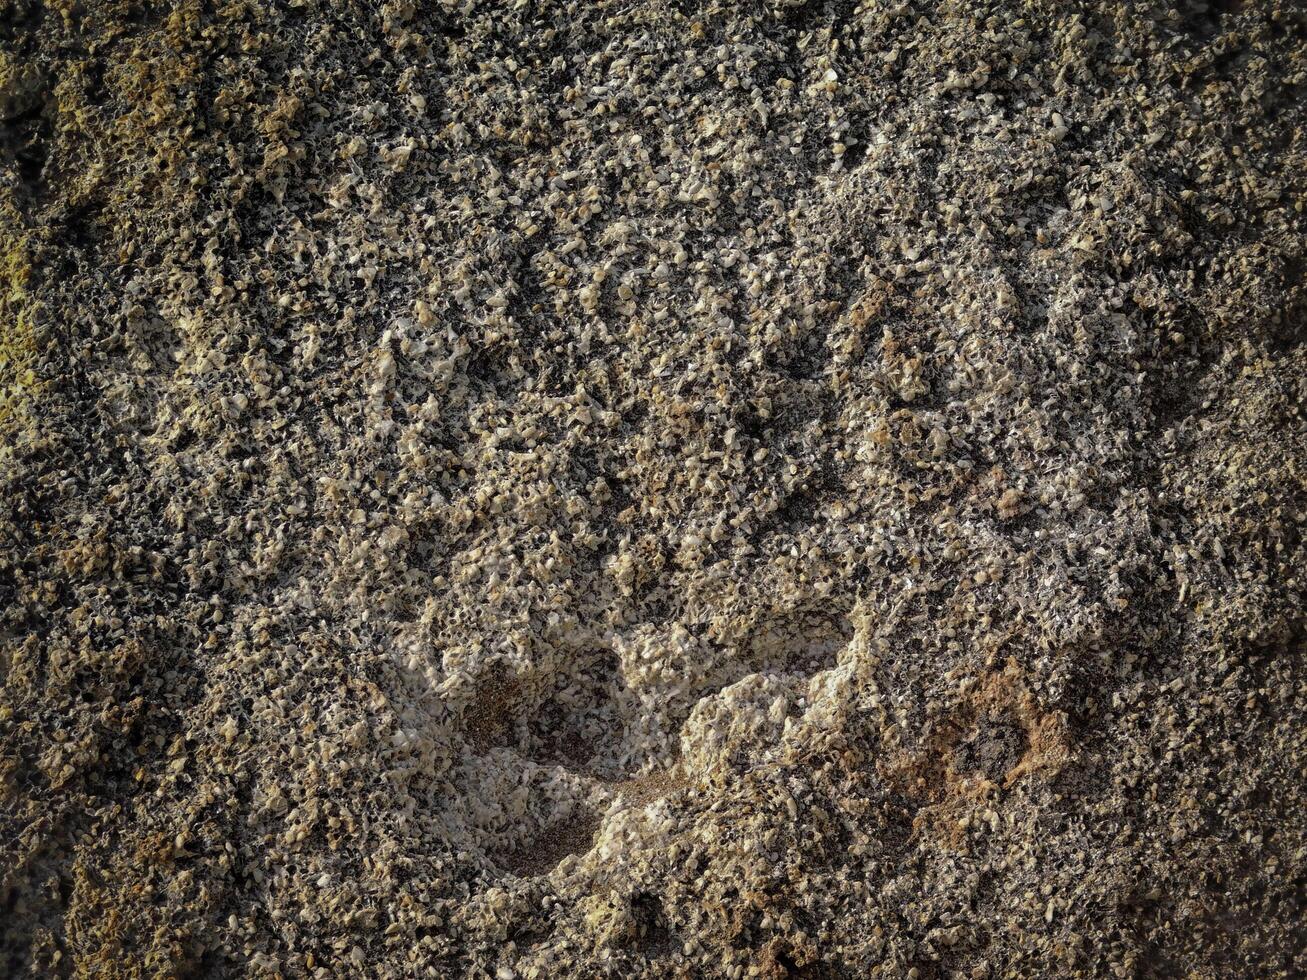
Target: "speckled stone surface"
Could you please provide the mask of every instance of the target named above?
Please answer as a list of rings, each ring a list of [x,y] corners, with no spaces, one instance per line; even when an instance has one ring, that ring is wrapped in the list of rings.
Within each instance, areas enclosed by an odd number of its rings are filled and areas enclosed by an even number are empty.
[[[1307,218],[1307,9],[1292,1],[617,2],[0,0],[0,974],[9,977],[711,978],[1292,977],[1306,972],[1303,617]]]

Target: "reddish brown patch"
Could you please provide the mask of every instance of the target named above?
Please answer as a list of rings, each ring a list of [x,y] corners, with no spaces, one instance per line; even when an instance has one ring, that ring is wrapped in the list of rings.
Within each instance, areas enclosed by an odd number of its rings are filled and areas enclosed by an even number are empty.
[[[1061,770],[1069,758],[1065,718],[1060,712],[1044,710],[1023,681],[1022,669],[1010,658],[1002,671],[989,674],[945,714],[918,752],[905,754],[881,768],[882,774],[895,789],[921,805],[915,823],[917,828],[957,815],[1029,776],[1049,778]]]
[[[794,978],[819,977],[824,975],[817,947],[812,941],[799,936],[775,936],[761,949],[755,965],[759,971],[758,976],[772,980],[790,980]]]

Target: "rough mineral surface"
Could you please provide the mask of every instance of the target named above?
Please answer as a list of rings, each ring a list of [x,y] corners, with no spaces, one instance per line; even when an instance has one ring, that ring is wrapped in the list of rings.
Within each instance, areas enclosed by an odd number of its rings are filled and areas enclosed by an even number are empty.
[[[1290,977],[1307,971],[1303,614],[1307,352],[1307,5],[1289,0],[914,0],[517,0],[181,0],[3,0],[0,15],[0,975],[16,976],[475,978]]]

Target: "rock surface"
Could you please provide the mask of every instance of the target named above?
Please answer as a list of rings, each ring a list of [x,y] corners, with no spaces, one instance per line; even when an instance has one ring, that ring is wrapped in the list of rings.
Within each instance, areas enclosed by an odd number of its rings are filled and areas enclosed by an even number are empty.
[[[7,976],[562,977],[1288,977],[1306,972],[1303,619],[1307,217],[1307,11],[1292,0],[1168,4],[1146,0],[595,2],[9,0],[0,14],[0,972]]]

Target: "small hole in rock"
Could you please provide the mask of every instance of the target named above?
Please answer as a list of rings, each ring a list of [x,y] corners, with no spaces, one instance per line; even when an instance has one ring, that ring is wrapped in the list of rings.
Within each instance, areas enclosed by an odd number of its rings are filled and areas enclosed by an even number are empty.
[[[618,757],[625,734],[625,724],[619,701],[625,685],[619,660],[612,652],[604,650],[590,655],[583,666],[561,674],[555,680],[554,687],[528,723],[536,747],[532,754],[537,761],[557,764],[576,769],[594,769],[605,758]]]
[[[467,736],[478,748],[508,745],[511,741],[516,719],[515,714],[521,693],[521,683],[501,664],[494,664],[477,680],[472,701],[465,714],[464,723]]]
[[[497,862],[506,870],[520,877],[530,877],[548,873],[568,856],[587,852],[592,847],[595,834],[599,827],[599,818],[589,809],[578,809],[570,816],[547,825],[538,834],[519,842]]]
[[[979,721],[976,727],[956,748],[956,765],[958,770],[965,773],[976,772],[993,782],[998,783],[1019,763],[1028,746],[1028,736],[1023,726],[1009,712],[992,712]]]
[[[668,921],[661,901],[656,895],[646,892],[638,892],[631,898],[631,911],[636,930],[635,944],[647,957],[656,959],[673,951],[677,945],[677,941]]]

